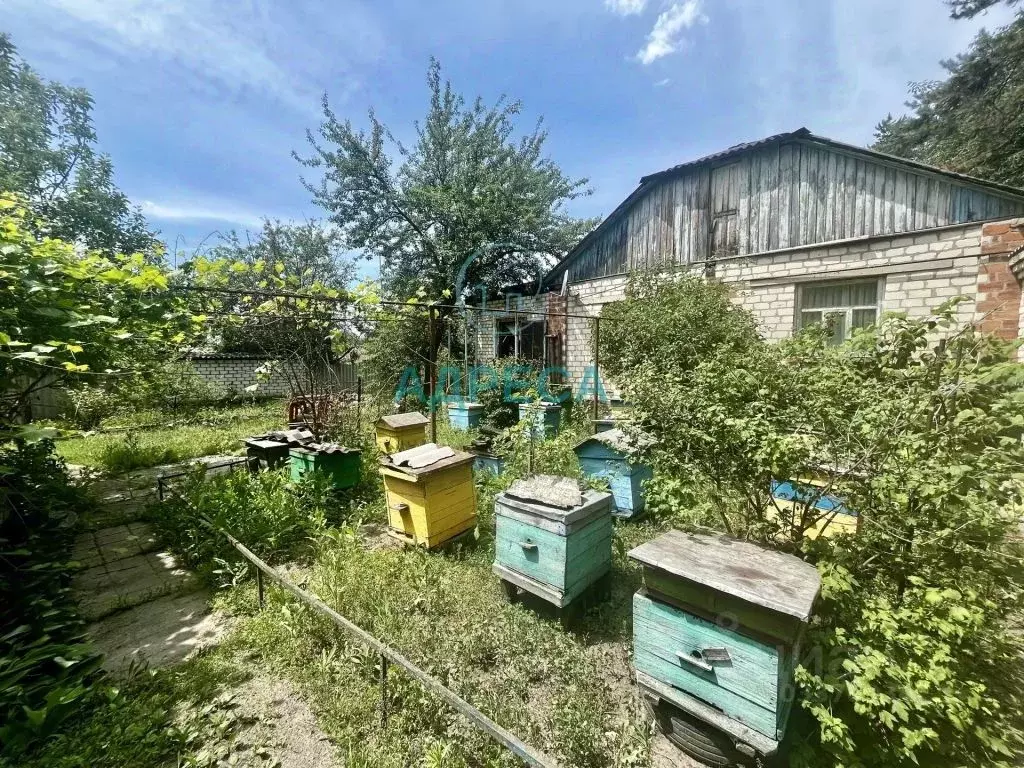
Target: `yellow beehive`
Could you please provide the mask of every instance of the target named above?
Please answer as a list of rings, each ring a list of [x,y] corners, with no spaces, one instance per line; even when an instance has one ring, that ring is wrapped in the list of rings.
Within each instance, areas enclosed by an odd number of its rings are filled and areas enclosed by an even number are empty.
[[[411,412],[382,416],[375,424],[377,446],[384,454],[392,454],[422,445],[426,442],[426,426],[429,422],[426,416],[418,412]]]
[[[380,472],[384,478],[390,534],[403,541],[432,549],[476,527],[476,508],[472,469],[474,455],[429,443],[412,449],[381,458]]]
[[[827,490],[829,484],[827,476],[817,474],[792,481],[772,481],[772,492],[775,506],[783,516],[791,516],[799,521],[800,515],[807,515],[809,525],[803,533],[804,537],[811,539],[843,533],[856,535],[859,531],[859,517],[855,511],[846,506],[843,500]],[[777,516],[773,509],[769,509],[769,516]]]

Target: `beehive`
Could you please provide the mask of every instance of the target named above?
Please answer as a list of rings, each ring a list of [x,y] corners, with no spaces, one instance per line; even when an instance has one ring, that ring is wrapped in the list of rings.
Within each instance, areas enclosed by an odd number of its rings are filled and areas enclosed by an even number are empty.
[[[447,405],[448,415],[450,425],[455,429],[466,430],[477,427],[483,415],[483,405],[478,403],[467,402],[454,402]]]
[[[475,492],[472,475],[473,455],[430,443],[421,446],[381,458],[380,471],[384,479],[390,533],[404,542],[435,548],[476,527]]]
[[[629,556],[644,566],[644,588],[634,595],[634,661],[638,682],[648,695],[659,698],[708,723],[762,755],[774,754],[784,735],[793,700],[793,675],[799,644],[821,585],[817,569],[796,557],[723,536],[695,535],[672,531],[631,551]]]
[[[638,444],[619,428],[597,433],[579,443],[575,450],[585,476],[607,481],[614,500],[616,517],[630,518],[642,515],[645,506],[642,483],[652,477],[651,467],[632,458]]]
[[[542,439],[554,436],[559,430],[562,407],[559,404],[540,402],[538,403],[520,403],[519,408],[519,418],[520,422],[526,421],[533,424],[533,431],[535,436]]]
[[[810,525],[804,532],[804,536],[811,539],[842,533],[856,534],[858,530],[859,518],[856,512],[847,507],[844,501],[836,495],[826,491],[827,480],[815,477],[801,480],[772,481],[771,491],[781,512],[798,518],[806,511]]]
[[[582,492],[574,479],[547,476],[535,476],[515,483],[497,498],[495,504],[496,530],[494,573],[507,584],[533,594],[562,609],[610,570],[612,553],[612,494],[589,490]]]
[[[385,454],[397,453],[426,443],[426,427],[429,422],[429,418],[418,412],[382,416],[375,425],[377,447]]]
[[[252,437],[244,440],[247,457],[259,462],[261,468],[275,469],[283,465],[288,461],[290,448],[288,443],[269,439]]]
[[[290,449],[290,463],[292,480],[298,482],[311,472],[318,471],[328,476],[332,486],[336,489],[343,489],[353,487],[359,483],[361,467],[361,450],[330,444],[322,445],[316,443]]]

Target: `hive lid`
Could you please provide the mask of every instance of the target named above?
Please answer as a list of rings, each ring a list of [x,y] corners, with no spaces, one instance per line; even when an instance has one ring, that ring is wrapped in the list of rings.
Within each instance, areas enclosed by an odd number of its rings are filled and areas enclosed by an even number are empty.
[[[498,497],[499,504],[527,514],[566,524],[575,523],[605,512],[610,513],[612,506],[612,494],[593,490],[581,491],[577,480],[569,478],[540,475],[519,480]]]
[[[307,429],[298,428],[296,429],[271,431],[263,434],[250,437],[245,440],[246,444],[250,444],[250,441],[272,441],[291,446],[297,446],[311,443],[314,439],[313,433]]]
[[[483,404],[475,402],[465,401],[455,401],[448,403],[448,408],[460,408],[470,410],[479,410],[484,408]]]
[[[517,481],[506,491],[507,495],[524,501],[533,502],[564,509],[569,509],[580,506],[582,502],[582,493],[577,480],[565,477],[546,475],[534,475]]]
[[[598,442],[623,453],[633,453],[654,444],[654,440],[650,435],[634,431],[628,433],[621,428],[618,428],[596,433],[577,444],[576,450],[592,442]]]
[[[771,550],[722,535],[689,534],[679,531],[671,531],[630,551],[628,556],[646,565],[761,607],[806,621],[809,617],[820,588],[820,576],[814,567],[795,556]]]
[[[283,448],[288,447],[288,443],[275,440],[259,438],[248,438],[243,441],[246,446],[263,449]]]
[[[459,451],[446,446],[438,446],[432,442],[388,456],[381,457],[380,462],[383,466],[389,467],[410,474],[417,475],[435,471],[464,463],[474,461],[474,455]]]
[[[330,455],[337,454],[346,454],[361,453],[360,449],[343,446],[337,443],[307,443],[293,449],[300,452],[326,454]]]
[[[420,412],[409,412],[407,413],[395,414],[382,416],[377,423],[383,424],[392,429],[397,429],[428,424],[430,420]]]

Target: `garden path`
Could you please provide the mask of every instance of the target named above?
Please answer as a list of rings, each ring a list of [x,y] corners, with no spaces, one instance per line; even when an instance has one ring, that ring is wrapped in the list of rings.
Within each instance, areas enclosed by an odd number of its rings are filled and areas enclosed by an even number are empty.
[[[144,661],[155,667],[177,663],[202,646],[215,643],[224,631],[224,622],[208,611],[208,594],[193,575],[181,566],[170,552],[161,551],[152,528],[140,519],[145,508],[156,500],[157,477],[180,471],[197,462],[217,470],[217,465],[235,457],[211,456],[186,464],[149,468],[114,477],[97,479],[80,470],[74,472],[99,500],[98,512],[83,522],[83,531],[77,539],[73,558],[82,565],[72,584],[84,618],[91,622],[88,631],[98,650],[105,655],[105,665],[111,672],[124,671],[134,660]]]

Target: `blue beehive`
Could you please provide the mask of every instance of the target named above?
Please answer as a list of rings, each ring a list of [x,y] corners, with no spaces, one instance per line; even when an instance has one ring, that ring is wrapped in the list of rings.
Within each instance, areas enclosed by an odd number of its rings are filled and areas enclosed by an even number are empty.
[[[501,578],[512,597],[521,589],[543,599],[563,609],[610,570],[612,557],[612,500],[610,494],[591,490],[581,492],[577,481],[567,478],[548,476],[534,476],[517,482],[496,498],[495,505],[496,531],[494,573]]]
[[[597,433],[578,444],[575,450],[585,476],[607,481],[615,501],[615,515],[624,518],[636,517],[643,513],[645,506],[642,487],[642,482],[652,477],[652,470],[648,465],[636,462],[631,456],[640,445],[624,433],[622,429],[613,429]]]
[[[483,415],[483,405],[478,403],[463,401],[449,403],[447,406],[449,422],[454,429],[467,430],[478,426]]]
[[[644,565],[644,588],[634,595],[634,663],[640,688],[646,697],[659,706],[667,704],[726,739],[743,754],[774,755],[783,739],[794,700],[794,670],[798,660],[799,647],[821,585],[817,569],[797,557],[724,536],[700,535],[671,531],[629,552],[628,556]]]
[[[535,403],[519,403],[519,420],[532,422],[534,435],[542,439],[554,436],[559,430],[562,406],[552,403],[539,402]]]

